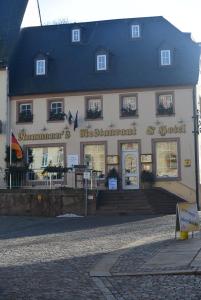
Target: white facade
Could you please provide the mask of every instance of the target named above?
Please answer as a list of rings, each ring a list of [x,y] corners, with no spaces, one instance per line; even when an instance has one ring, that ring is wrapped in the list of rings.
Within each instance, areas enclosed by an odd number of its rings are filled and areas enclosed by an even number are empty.
[[[17,138],[22,146],[35,148],[61,146],[64,154],[63,165],[67,166],[69,155],[77,155],[79,163],[84,163],[84,150],[85,145],[104,145],[104,152],[98,156],[104,156],[103,161],[98,165],[104,165],[103,169],[106,175],[112,165],[108,160],[108,156],[118,156],[118,161],[113,164],[122,178],[122,187],[126,189],[141,187],[140,174],[145,164],[143,160],[142,154],[151,154],[152,160],[149,166],[158,177],[156,181],[156,186],[162,187],[171,192],[176,194],[189,201],[196,202],[195,169],[195,157],[193,127],[193,87],[169,87],[154,89],[141,89],[110,91],[103,91],[87,93],[71,93],[53,95],[12,97],[11,102],[11,125]],[[172,166],[171,176],[161,176],[160,161],[156,153],[156,144],[170,142],[170,147],[177,145],[175,162]],[[69,125],[67,120],[49,121],[48,116],[49,102],[62,102],[64,112],[66,115],[70,111],[75,119],[78,110],[78,128],[73,129],[73,125]],[[159,95],[173,95],[174,111],[171,115],[161,115],[157,113],[157,100]],[[133,116],[122,117],[121,112],[121,96],[130,97],[133,95],[137,98],[137,114]],[[130,144],[133,143],[132,150],[133,159],[136,159],[136,174],[125,174],[123,158],[125,155],[125,150],[122,145]],[[102,103],[102,108],[101,117],[96,119],[90,119],[86,117],[86,104],[89,99],[101,99]],[[29,122],[18,122],[19,108],[22,103],[31,103],[33,116],[33,121]],[[123,183],[125,176],[133,178],[136,177],[136,185],[125,186]],[[163,164],[164,159],[160,160]]]

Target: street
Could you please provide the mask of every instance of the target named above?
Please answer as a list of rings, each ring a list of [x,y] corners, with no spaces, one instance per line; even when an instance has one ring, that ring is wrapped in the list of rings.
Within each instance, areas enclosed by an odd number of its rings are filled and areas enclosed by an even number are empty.
[[[124,273],[133,270],[150,255],[156,252],[162,243],[174,239],[175,221],[175,216],[154,216],[150,217],[128,216],[63,218],[4,217],[0,217],[0,299],[7,300],[24,299],[28,300],[37,299],[57,299],[61,300],[66,299],[111,299],[125,300],[132,299],[201,299],[201,275],[175,275],[137,276],[120,276]],[[119,276],[93,276],[92,271],[97,269],[97,265],[101,266],[101,262],[108,257],[109,265],[116,252],[115,260],[111,264],[111,270],[120,274]]]

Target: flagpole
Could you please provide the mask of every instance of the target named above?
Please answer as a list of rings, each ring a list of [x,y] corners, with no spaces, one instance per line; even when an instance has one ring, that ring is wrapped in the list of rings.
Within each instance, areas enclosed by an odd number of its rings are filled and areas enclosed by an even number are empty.
[[[10,131],[10,153],[9,157],[10,155],[9,160],[9,177],[10,189],[12,189],[12,177],[11,172],[12,158],[12,128]]]

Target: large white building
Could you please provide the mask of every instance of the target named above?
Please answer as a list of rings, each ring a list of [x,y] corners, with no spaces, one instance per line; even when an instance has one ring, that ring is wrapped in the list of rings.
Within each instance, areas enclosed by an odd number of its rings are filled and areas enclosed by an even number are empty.
[[[76,164],[89,163],[92,169],[99,171],[102,177],[106,177],[109,170],[114,166],[121,177],[121,189],[138,189],[142,187],[140,173],[145,169],[153,172],[156,180],[155,184],[190,201],[198,201],[199,180],[197,143],[198,141],[196,115],[199,98],[197,91],[200,50],[199,45],[192,40],[190,35],[180,31],[162,17],[152,17],[150,18],[139,18],[37,27],[23,29],[11,64],[10,81],[11,125],[25,151],[31,147],[34,159],[31,167],[35,170],[35,180],[42,180],[42,171],[47,165],[68,167],[73,159]],[[70,124],[71,116],[78,121],[74,129],[75,123]]]

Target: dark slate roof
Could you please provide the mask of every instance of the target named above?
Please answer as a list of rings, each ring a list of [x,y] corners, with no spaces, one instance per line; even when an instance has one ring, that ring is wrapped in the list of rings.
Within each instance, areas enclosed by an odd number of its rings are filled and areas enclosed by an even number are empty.
[[[79,91],[93,91],[114,89],[155,87],[159,86],[192,85],[196,84],[198,80],[199,68],[199,60],[200,50],[198,44],[192,41],[190,36],[180,31],[162,17],[146,17],[148,18],[123,19],[70,24],[52,25],[47,26],[26,28],[22,30],[20,41],[11,66],[10,80],[11,88],[11,95],[18,95],[52,93]],[[109,52],[109,70],[106,72],[95,72],[95,55],[101,48]],[[40,52],[48,57],[48,71],[47,76],[34,76],[34,59]],[[170,67],[160,67],[159,62],[159,57],[160,49],[171,49],[173,52],[173,65]],[[130,35],[130,28],[131,24],[140,24],[142,31],[142,37],[135,40],[131,40]],[[71,30],[76,27],[81,28],[82,36],[82,42],[78,44],[71,44]]]
[[[26,7],[28,0],[0,0],[0,67],[4,67],[8,64],[8,60],[10,56],[15,45],[16,41],[19,36],[20,27],[22,20]]]

